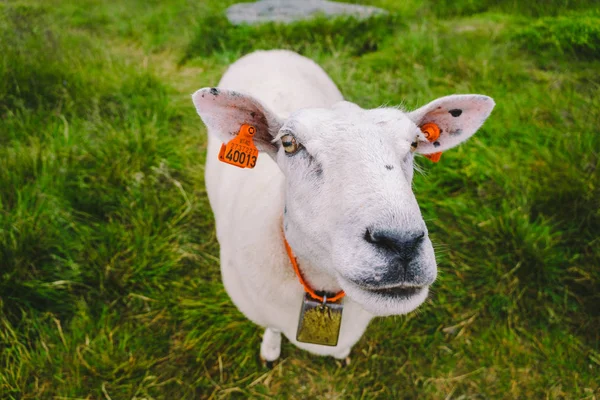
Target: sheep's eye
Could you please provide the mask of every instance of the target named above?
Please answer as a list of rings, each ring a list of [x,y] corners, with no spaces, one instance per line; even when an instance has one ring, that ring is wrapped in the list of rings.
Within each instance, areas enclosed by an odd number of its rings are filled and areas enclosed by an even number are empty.
[[[293,154],[297,152],[300,148],[300,146],[294,136],[290,134],[286,134],[281,137],[281,142],[285,152],[288,154]]]

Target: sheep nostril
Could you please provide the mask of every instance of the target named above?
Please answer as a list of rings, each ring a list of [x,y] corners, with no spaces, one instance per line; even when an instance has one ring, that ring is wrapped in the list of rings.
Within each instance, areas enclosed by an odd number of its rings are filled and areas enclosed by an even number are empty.
[[[416,232],[411,232],[395,230],[381,230],[373,231],[367,227],[364,236],[365,241],[380,249],[392,252],[405,261],[409,261],[417,255],[421,244],[425,236],[424,231]]]
[[[368,243],[375,244],[377,241],[373,236],[369,228],[367,228],[364,235],[364,238]]]

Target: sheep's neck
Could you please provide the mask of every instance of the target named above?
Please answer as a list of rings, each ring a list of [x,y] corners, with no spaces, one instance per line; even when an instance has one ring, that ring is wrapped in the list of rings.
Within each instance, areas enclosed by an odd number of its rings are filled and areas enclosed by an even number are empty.
[[[297,266],[306,284],[311,287],[314,291],[319,292],[338,293],[342,290],[339,285],[335,276],[327,272],[313,263],[306,259],[299,257],[293,253],[293,249],[289,248],[292,254],[287,254],[291,261],[291,257],[295,258],[297,262]],[[287,242],[285,236],[285,228],[283,228],[283,215],[281,215],[278,224],[281,230],[282,237],[284,244],[284,249]],[[294,275],[294,279],[298,280],[296,272]],[[289,266],[293,269],[291,265]]]
[[[307,260],[297,257],[298,266],[304,280],[313,290],[318,292],[321,291],[332,293],[337,293],[341,291],[341,289],[335,277],[319,268],[315,266]]]

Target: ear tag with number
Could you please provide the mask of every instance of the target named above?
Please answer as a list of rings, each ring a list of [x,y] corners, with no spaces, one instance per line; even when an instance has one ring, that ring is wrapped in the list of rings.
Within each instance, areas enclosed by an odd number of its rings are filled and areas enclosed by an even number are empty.
[[[300,342],[330,346],[336,346],[338,342],[342,317],[343,305],[341,299],[335,302],[321,302],[312,298],[307,292],[305,294],[300,314],[296,340]]]
[[[242,168],[254,168],[256,164],[259,152],[253,142],[253,137],[256,131],[255,127],[247,124],[243,124],[237,136],[226,144],[222,144],[218,157],[220,161]]]

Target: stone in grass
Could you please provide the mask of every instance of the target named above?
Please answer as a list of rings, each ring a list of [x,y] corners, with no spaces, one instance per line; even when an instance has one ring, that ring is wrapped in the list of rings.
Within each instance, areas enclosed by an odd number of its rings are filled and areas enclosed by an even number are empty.
[[[317,15],[334,16],[352,16],[359,19],[365,19],[375,15],[385,14],[386,11],[376,7],[344,3],[322,0],[261,0],[253,3],[241,3],[235,4],[229,7],[226,12],[228,18],[231,23],[235,25],[246,24],[256,24],[268,22],[279,22],[288,23],[300,20],[309,19]]]

